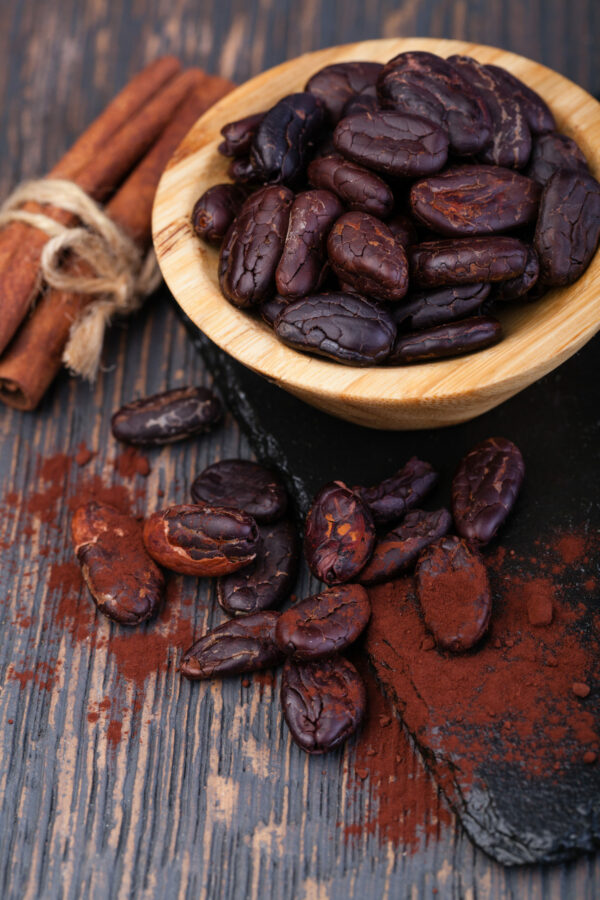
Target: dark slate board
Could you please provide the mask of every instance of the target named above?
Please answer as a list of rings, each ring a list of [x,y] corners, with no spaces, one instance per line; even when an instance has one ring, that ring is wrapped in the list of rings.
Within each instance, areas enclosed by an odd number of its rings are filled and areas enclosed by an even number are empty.
[[[440,485],[429,500],[430,508],[449,503],[450,480],[459,458],[478,441],[491,435],[504,435],[519,444],[527,463],[527,476],[516,511],[505,527],[501,542],[521,559],[534,558],[542,551],[532,543],[537,535],[547,540],[556,534],[576,531],[589,534],[600,532],[600,505],[597,488],[600,385],[596,363],[600,338],[596,338],[563,366],[504,404],[473,421],[445,429],[383,433],[344,422],[312,408],[243,367],[218,349],[188,321],[189,333],[214,374],[229,406],[246,432],[259,459],[277,466],[284,474],[302,515],[315,492],[324,482],[337,478],[350,483],[373,483],[400,467],[412,454],[428,460],[441,471]],[[563,859],[592,848],[600,842],[599,810],[596,799],[600,794],[599,767],[576,767],[560,782],[549,781],[528,798],[514,771],[487,770],[469,794],[462,795],[457,783],[447,782],[454,761],[442,752],[435,758],[423,747],[425,761],[432,769],[472,840],[501,863],[510,864]],[[575,597],[584,581],[599,571],[600,557],[595,553],[572,576],[571,589]]]

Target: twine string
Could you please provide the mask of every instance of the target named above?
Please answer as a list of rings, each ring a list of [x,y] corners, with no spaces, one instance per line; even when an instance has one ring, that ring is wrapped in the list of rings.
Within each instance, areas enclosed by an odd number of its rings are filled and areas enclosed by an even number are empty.
[[[45,284],[59,291],[88,296],[92,298],[80,317],[72,323],[62,362],[74,373],[94,382],[99,367],[105,331],[114,315],[126,316],[139,309],[144,299],[158,287],[161,277],[154,251],[142,254],[134,242],[111,220],[102,207],[72,181],[54,178],[25,181],[15,189],[0,208],[0,228],[16,220],[39,229],[49,236],[41,254],[39,290]],[[80,222],[73,227],[66,226],[42,212],[31,212],[21,207],[31,201],[43,205],[51,205],[75,215]]]

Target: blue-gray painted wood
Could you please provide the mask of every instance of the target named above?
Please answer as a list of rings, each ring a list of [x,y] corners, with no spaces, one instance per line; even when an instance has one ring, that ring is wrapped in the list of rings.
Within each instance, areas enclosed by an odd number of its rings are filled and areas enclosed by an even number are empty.
[[[27,513],[27,497],[50,487],[38,476],[39,460],[63,452],[72,454],[82,440],[99,453],[82,471],[74,464],[60,489],[66,501],[79,482],[99,475],[108,484],[130,484],[137,512],[184,499],[195,472],[220,456],[250,456],[249,446],[230,414],[221,429],[195,442],[152,452],[150,478],[121,479],[111,463],[118,449],[108,430],[110,413],[125,400],[169,386],[211,380],[162,291],[134,322],[112,328],[104,357],[104,370],[93,390],[61,376],[35,415],[0,410],[0,540],[3,546],[0,589],[0,896],[8,898],[209,897],[344,898],[465,897],[597,897],[600,893],[600,871],[597,857],[549,868],[503,869],[474,848],[455,823],[414,853],[370,835],[347,842],[339,825],[360,822],[375,802],[367,779],[359,792],[348,792],[343,762],[351,763],[353,749],[312,761],[291,743],[280,716],[276,687],[251,680],[193,685],[181,681],[176,669],[181,646],[164,652],[169,665],[138,687],[124,676],[106,642],[118,638],[118,628],[97,615],[94,637],[74,641],[59,616],[60,594],[47,589],[52,565],[72,560],[67,503],[58,498],[52,524]],[[509,2],[422,0],[355,2],[248,0],[102,2],[98,0],[5,0],[0,11],[0,192],[4,194],[17,178],[42,174],[130,75],[161,51],[240,80],[280,61],[318,47],[370,37],[417,34],[464,38],[501,45],[541,60],[596,93],[600,88],[598,5],[595,0],[553,1],[529,8]],[[195,633],[222,619],[211,583],[184,578],[181,596],[195,600],[181,615],[192,616]],[[123,722],[121,743],[108,740],[110,717]],[[99,702],[109,694],[117,708],[99,711]],[[47,668],[56,668],[57,679],[46,691]],[[78,603],[90,606],[89,596],[81,589]],[[312,589],[304,574],[297,592]]]

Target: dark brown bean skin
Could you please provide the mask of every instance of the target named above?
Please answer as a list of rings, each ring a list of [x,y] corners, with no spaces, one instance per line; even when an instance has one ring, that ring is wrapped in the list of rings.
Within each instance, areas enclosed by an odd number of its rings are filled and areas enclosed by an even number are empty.
[[[352,285],[357,292],[381,301],[396,301],[404,297],[408,288],[408,265],[406,253],[388,228],[376,218],[365,213],[351,212],[339,217],[329,235],[327,245],[328,257],[333,270],[340,280]]]
[[[291,208],[287,233],[282,254],[275,273],[277,291],[283,297],[300,298],[316,290],[322,277],[323,267],[327,258],[326,243],[329,232],[335,221],[342,215],[344,208],[336,195],[326,190],[310,190],[296,195]]]
[[[325,485],[317,494],[307,516],[304,543],[304,551],[307,563],[315,576],[327,584],[343,583],[353,581],[370,558],[375,542],[375,527],[371,513],[361,498],[340,481]]]
[[[424,92],[424,99],[432,108],[431,97],[441,105],[445,112],[450,144],[453,152],[458,155],[470,155],[478,152],[488,143],[491,133],[491,124],[488,110],[478,91],[447,61],[431,53],[419,51],[402,53],[387,63],[378,81],[378,91],[381,98],[386,98],[390,102],[402,102],[403,86],[408,82],[413,88],[413,95]]]
[[[583,274],[595,254],[600,236],[600,184],[588,173],[581,169],[572,171],[559,170],[550,178],[543,190],[534,240],[534,246],[539,258],[540,268],[540,281],[547,286],[566,285],[573,283]]]
[[[401,214],[396,214],[385,223],[392,233],[395,239],[406,251],[408,247],[417,242],[418,237],[415,225],[408,215]]]
[[[371,559],[359,576],[359,583],[369,585],[385,582],[410,569],[415,563],[421,551],[431,543],[448,533],[452,525],[452,518],[447,509],[441,509],[431,513],[415,509],[408,513],[402,522],[378,540]]]
[[[226,677],[277,666],[283,661],[284,655],[274,641],[274,633],[279,613],[272,611],[265,611],[240,619],[227,621],[207,633],[185,652],[182,658],[180,668],[181,674],[191,680],[200,680],[215,677]]]
[[[454,652],[464,652],[479,642],[487,630],[491,618],[492,604],[490,588],[484,563],[477,551],[461,538],[452,535],[443,537],[426,548],[419,557],[416,570],[417,591],[426,626],[430,629],[439,647]],[[450,599],[440,585],[440,578],[447,584],[452,584],[453,595]],[[477,582],[483,583],[484,588],[478,588]],[[449,612],[452,612],[452,620],[448,622]]]
[[[388,356],[393,346],[396,334],[396,328],[389,312],[356,293],[331,293],[310,295],[287,306],[280,313],[274,323],[275,333],[282,341],[296,349],[316,354],[347,365],[360,366],[369,366],[382,363]]]
[[[440,101],[429,91],[409,72],[396,71],[388,73],[378,86],[378,95],[380,104],[383,108],[392,109],[400,113],[420,116],[436,124],[447,134],[448,130],[448,123],[446,110]]]
[[[418,116],[411,116],[391,111],[382,110],[378,112],[358,114],[346,117],[339,122],[334,132],[334,143],[338,151],[344,156],[361,165],[392,176],[411,177],[425,176],[439,171],[446,164],[448,153],[448,138],[444,131],[430,121]]]
[[[490,164],[520,169],[526,165],[530,155],[532,143],[532,137],[525,112],[517,96],[510,88],[504,79],[499,77],[492,69],[467,56],[451,56],[448,60],[481,95],[490,113],[492,124],[491,142],[480,150],[480,157],[482,161]]]
[[[464,235],[491,234],[520,226],[534,220],[537,214],[541,192],[538,183],[505,167],[481,165],[456,166],[447,172],[416,182],[410,190],[410,203],[413,214],[422,222],[437,232],[451,237]]]
[[[532,134],[536,135],[554,131],[556,127],[553,115],[545,101],[531,88],[506,69],[488,63],[485,68],[490,70],[496,77],[505,82],[511,95],[516,98],[522,108]]]
[[[340,745],[358,728],[366,710],[366,691],[361,677],[352,664],[342,657],[298,663],[288,659],[284,666],[281,687],[281,700],[284,717],[296,744],[308,753],[314,755],[326,753]]]
[[[280,312],[289,305],[293,301],[289,298],[284,298],[278,295],[276,295],[263,301],[259,306],[259,312],[263,320],[267,324],[272,328],[276,319]]]
[[[264,117],[265,112],[252,114],[239,120],[227,124],[220,130],[224,140],[219,146],[218,150],[223,155],[231,157],[236,157],[245,156],[249,153],[252,142],[258,127]]]
[[[368,113],[377,111],[381,108],[378,98],[376,88],[376,84],[370,84],[361,91],[351,96],[345,105],[342,114],[340,118],[355,114],[368,112]]]
[[[268,111],[258,127],[252,143],[250,157],[263,182],[296,185],[306,165],[311,142],[315,141],[324,129],[326,116],[325,107],[312,93],[301,92],[286,96]]]
[[[164,576],[145,550],[142,538],[142,530],[138,521],[106,504],[91,501],[75,509],[71,526],[75,552],[86,583],[99,610],[110,618],[121,624],[134,626],[151,618],[156,614],[161,604],[164,590]]]
[[[320,70],[311,77],[306,84],[305,89],[316,96],[327,108],[331,123],[336,124],[341,117],[344,106],[352,96],[360,92],[365,88],[375,84],[383,67],[380,63],[355,61],[330,65]]]
[[[296,577],[298,561],[298,539],[294,525],[289,521],[285,520],[271,525],[264,525],[259,528],[260,542],[254,562],[237,572],[219,579],[217,587],[218,602],[226,613],[231,616],[244,616],[268,609],[279,607],[290,594]]]
[[[388,365],[403,365],[463,355],[484,349],[500,341],[502,337],[502,326],[498,320],[490,316],[477,316],[446,324],[435,326],[426,330],[399,336],[388,360]]]
[[[371,613],[371,607],[367,593],[364,588],[356,584],[334,586],[304,600],[282,614],[278,620],[275,632],[275,640],[282,651],[295,660],[306,660],[326,658],[342,651],[356,640],[368,623]]]
[[[209,244],[220,245],[233,221],[238,214],[247,197],[247,192],[240,186],[230,183],[216,184],[207,190],[197,201],[192,211],[192,225],[197,236]]]
[[[472,284],[480,282],[492,282],[510,279],[522,274],[527,263],[528,251],[527,245],[515,238],[502,236],[487,237],[480,236],[467,239],[459,238],[425,242],[409,248],[409,256],[411,268],[411,278],[414,285],[425,288],[461,284]]]
[[[543,186],[558,169],[577,170],[581,169],[588,171],[587,161],[583,153],[574,140],[566,135],[555,132],[551,132],[535,138],[526,174]]]
[[[494,302],[509,302],[523,297],[530,292],[538,280],[539,274],[539,262],[537,254],[531,245],[528,249],[528,256],[525,268],[522,274],[512,279],[496,283],[490,295],[490,300]]]
[[[392,309],[392,315],[398,327],[404,331],[417,331],[465,318],[476,312],[490,293],[491,285],[484,283],[440,288],[432,291],[410,294],[402,304],[395,305]],[[510,282],[499,282],[499,286]]]
[[[517,446],[505,438],[497,437],[485,440],[476,445],[460,462],[452,484],[452,508],[455,524],[459,534],[472,543],[479,545],[487,544],[495,535],[513,507],[522,484],[525,471],[523,458]]]
[[[238,184],[243,186],[247,185],[252,186],[260,184],[261,180],[260,174],[256,169],[250,157],[246,156],[234,158],[228,167],[227,173],[232,180]]]
[[[239,215],[233,223],[222,245],[219,261],[219,282],[224,296],[234,305],[241,308],[247,308],[267,298],[275,289],[275,273],[283,248],[294,194],[287,188],[272,186],[259,189],[245,202]]]
[[[200,576],[224,575],[235,571],[249,564],[255,559],[259,544],[258,526],[250,515],[235,509],[204,505],[189,505],[181,504],[155,512],[144,522],[143,537],[146,550],[155,561],[166,568],[182,574]]]
[[[313,160],[308,166],[308,180],[315,187],[334,192],[349,210],[366,212],[380,218],[387,218],[394,208],[394,196],[388,185],[379,177],[365,168],[347,160],[339,155],[332,154]]]
[[[205,503],[242,510],[251,516],[260,524],[269,524],[283,518],[287,511],[288,501],[286,489],[278,474],[273,470],[248,460],[236,459],[225,459],[210,465],[197,476],[192,485],[191,492],[194,503]]]
[[[417,506],[437,482],[438,474],[429,463],[412,456],[404,466],[390,477],[371,487],[355,486],[351,489],[358,495],[368,507],[377,525],[384,524],[402,518],[408,510]]]
[[[196,434],[209,431],[222,418],[222,406],[220,400],[210,389],[203,387],[182,387],[133,401],[120,408],[111,418],[111,428],[116,439],[134,445],[161,445],[181,440]]]

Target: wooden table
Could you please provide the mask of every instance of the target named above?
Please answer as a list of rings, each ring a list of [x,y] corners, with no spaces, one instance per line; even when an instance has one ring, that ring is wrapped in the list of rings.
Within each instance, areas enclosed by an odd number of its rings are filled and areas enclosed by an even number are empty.
[[[291,743],[278,711],[277,680],[263,678],[194,685],[182,681],[176,669],[180,651],[207,626],[221,620],[212,583],[184,578],[171,582],[168,613],[148,631],[144,646],[97,614],[76,576],[69,537],[70,503],[78,492],[120,491],[139,513],[186,499],[193,474],[218,457],[252,455],[231,413],[211,436],[150,453],[150,475],[131,475],[109,430],[110,413],[127,399],[175,385],[212,382],[163,289],[133,322],[114,326],[108,337],[101,376],[93,388],[61,376],[36,414],[0,412],[0,538],[3,550],[0,595],[0,807],[0,896],[8,898],[207,897],[339,898],[354,897],[597,897],[600,893],[600,856],[548,868],[504,869],[472,846],[448,811],[430,810],[449,823],[439,827],[437,836],[410,848],[369,833],[349,841],[345,829],[369,816],[376,801],[368,781],[351,792],[348,783],[354,750],[312,761]],[[275,63],[313,48],[370,37],[414,34],[453,37],[499,45],[543,61],[595,93],[600,92],[599,29],[596,0],[549,1],[531,9],[503,0],[490,2],[427,0],[379,3],[254,0],[102,3],[98,0],[6,0],[0,13],[1,193],[18,179],[43,173],[131,73],[163,51],[240,81]],[[96,453],[84,466],[74,459],[82,441]],[[305,574],[297,590],[309,589]]]

